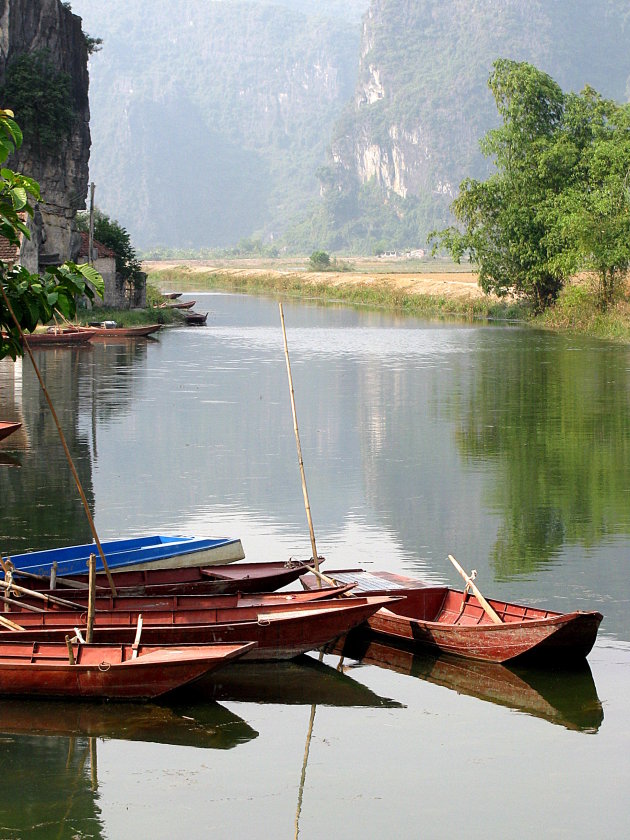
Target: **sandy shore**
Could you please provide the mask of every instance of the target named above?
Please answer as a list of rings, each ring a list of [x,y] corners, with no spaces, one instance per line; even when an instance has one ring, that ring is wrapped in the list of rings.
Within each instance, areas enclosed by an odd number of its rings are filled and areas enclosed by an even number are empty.
[[[347,272],[316,272],[306,271],[303,266],[273,263],[265,265],[256,260],[223,261],[185,260],[147,261],[142,265],[144,270],[155,275],[164,270],[185,266],[191,276],[191,291],[194,291],[194,273],[219,272],[236,277],[267,277],[286,278],[289,274],[305,286],[323,284],[340,287],[359,287],[386,288],[414,295],[422,295],[469,300],[487,297],[477,284],[477,277],[475,273],[457,270],[447,271],[442,270],[432,271],[428,265],[426,270],[410,273],[399,270],[386,272],[378,265],[378,271],[374,271],[374,260],[366,261],[362,266],[357,260],[356,270]]]

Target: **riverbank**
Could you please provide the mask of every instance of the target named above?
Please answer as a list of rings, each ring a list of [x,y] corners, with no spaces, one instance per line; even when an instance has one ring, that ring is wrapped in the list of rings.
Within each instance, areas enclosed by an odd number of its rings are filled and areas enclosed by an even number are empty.
[[[199,260],[182,261],[144,262],[143,269],[149,274],[149,282],[163,290],[184,291],[192,293],[214,289],[234,290],[251,293],[271,293],[314,298],[330,301],[341,301],[353,304],[387,308],[422,316],[453,316],[467,318],[498,318],[513,319],[526,317],[526,307],[513,300],[504,300],[484,294],[477,284],[477,277],[473,272],[439,264],[435,270],[429,265],[415,267],[380,264],[373,260],[355,260],[352,271],[312,272],[295,260],[265,264],[256,260],[218,261],[214,262]]]
[[[146,261],[143,266],[151,283],[161,290],[196,292],[218,289],[255,293],[292,295],[389,309],[423,317],[454,317],[466,319],[519,320],[541,329],[585,334],[617,342],[630,343],[630,292],[627,286],[614,305],[604,313],[599,310],[594,282],[588,278],[579,278],[564,289],[555,305],[542,315],[534,316],[530,306],[522,300],[487,295],[479,288],[476,274],[465,267],[430,261],[383,262],[375,258],[354,259],[351,271],[312,272],[307,269],[307,260],[230,260]]]

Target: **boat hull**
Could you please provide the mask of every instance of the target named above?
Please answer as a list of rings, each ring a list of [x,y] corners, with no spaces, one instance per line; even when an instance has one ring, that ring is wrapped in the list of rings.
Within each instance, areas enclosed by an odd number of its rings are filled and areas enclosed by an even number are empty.
[[[212,565],[229,563],[244,558],[244,552],[240,540],[225,538],[197,538],[178,536],[150,535],[152,536],[100,542],[109,568],[113,573],[118,569],[132,570]],[[90,554],[95,554],[97,570],[103,571],[103,565],[95,543],[31,552],[10,556],[14,567],[34,574],[50,575],[53,563],[57,563],[57,574],[65,576],[85,573]]]
[[[0,642],[0,695],[69,698],[149,699],[157,697],[196,680],[249,650],[251,645],[194,646],[165,649],[143,645],[138,650],[138,658],[131,658],[131,645],[119,647],[95,645],[74,645],[75,663],[70,664],[65,643],[37,643]]]
[[[142,640],[144,644],[191,644],[256,642],[257,646],[242,657],[251,661],[290,659],[308,651],[318,649],[340,637],[365,621],[378,609],[393,602],[386,596],[319,601],[301,605],[258,608],[254,607],[218,610],[150,610],[143,614]],[[85,635],[86,613],[47,611],[43,613],[21,613],[12,617],[25,629],[21,631],[0,631],[0,639],[54,641],[60,640],[78,628]],[[139,616],[137,611],[116,610],[95,613],[94,641],[109,643],[129,642],[134,636]]]
[[[565,614],[518,604],[488,599],[488,603],[503,620],[498,624],[492,623],[475,597],[445,586],[437,586],[386,572],[369,573],[359,569],[327,572],[327,576],[339,583],[355,582],[355,593],[403,595],[403,599],[388,609],[383,609],[368,620],[370,631],[392,640],[413,646],[489,662],[504,663],[524,658],[540,662],[563,663],[584,659],[592,649],[603,616],[597,611],[577,611]],[[313,575],[301,577],[303,585],[310,589],[317,585]]]
[[[188,594],[223,594],[272,592],[296,581],[300,575],[309,570],[303,563],[285,562],[218,564],[208,568],[193,566],[174,569],[142,569],[133,571],[119,570],[114,577],[118,594],[137,595]],[[17,576],[15,581],[31,589],[43,590],[48,584],[48,578],[41,580]],[[88,581],[88,574],[73,574],[69,584],[77,583],[86,588]],[[73,592],[74,587],[57,578],[57,594]],[[109,583],[105,574],[101,573],[96,578],[96,586],[109,591]]]

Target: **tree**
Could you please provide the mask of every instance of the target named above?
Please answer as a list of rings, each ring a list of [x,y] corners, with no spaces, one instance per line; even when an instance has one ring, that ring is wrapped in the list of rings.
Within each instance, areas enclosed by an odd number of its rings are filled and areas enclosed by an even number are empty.
[[[531,65],[502,59],[495,62],[489,81],[503,124],[486,135],[480,146],[485,156],[494,158],[497,172],[483,182],[471,179],[464,180],[451,209],[465,230],[452,227],[430,236],[450,251],[458,262],[466,251],[479,270],[479,283],[485,291],[503,295],[514,293],[528,297],[539,311],[556,298],[566,278],[556,256],[564,245],[548,238],[554,196],[571,180],[575,157],[573,143],[558,144],[564,109],[565,97],[561,89],[549,76]]]
[[[122,281],[127,281],[136,286],[141,286],[145,280],[145,275],[142,271],[142,267],[135,250],[131,243],[130,235],[124,227],[97,208],[94,214],[94,239],[110,248],[114,252],[116,261],[116,270]],[[77,228],[87,233],[89,226],[89,213],[82,212],[77,215]]]
[[[331,263],[329,254],[320,250],[312,253],[309,259],[309,268],[316,271],[326,271],[330,269]]]
[[[57,312],[70,319],[76,312],[76,297],[85,295],[90,299],[103,294],[103,282],[99,274],[89,265],[78,266],[69,261],[58,267],[49,267],[43,276],[32,274],[20,264],[13,265],[0,260],[0,359],[9,356],[14,359],[23,353],[19,329],[14,320],[13,314],[22,331],[30,332],[41,322],[46,323]],[[26,222],[28,217],[34,214],[30,201],[40,201],[40,190],[37,182],[8,168],[1,168],[0,173],[0,234],[13,246],[19,247],[21,236],[31,237]],[[0,110],[0,164],[22,144],[22,133],[11,110]]]

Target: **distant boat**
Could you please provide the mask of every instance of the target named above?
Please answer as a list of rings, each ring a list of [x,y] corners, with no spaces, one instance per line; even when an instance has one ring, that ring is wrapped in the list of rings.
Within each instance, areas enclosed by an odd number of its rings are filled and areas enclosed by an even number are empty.
[[[89,333],[96,339],[104,337],[107,338],[122,337],[126,338],[141,337],[145,337],[153,334],[162,328],[162,324],[156,324],[132,326],[123,327],[115,326],[108,326],[106,322],[102,322],[100,325],[76,326],[65,328],[65,332],[72,332],[76,331]]]
[[[184,314],[185,320],[188,325],[202,326],[206,324],[208,313],[200,313],[189,311]]]
[[[543,662],[564,663],[585,658],[592,648],[603,616],[597,611],[561,613],[518,604],[488,599],[487,602],[499,617],[501,623],[493,623],[475,596],[444,586],[434,585],[384,571],[372,572],[357,569],[326,572],[327,576],[337,583],[355,583],[355,593],[383,594],[405,596],[401,600],[373,615],[368,622],[370,631],[414,647],[428,648],[473,659],[503,663],[523,657]],[[317,582],[313,574],[300,578],[306,588],[316,588]]]
[[[193,301],[179,302],[166,302],[159,304],[157,308],[163,308],[186,309],[191,309],[195,305],[196,301],[192,300]]]
[[[23,425],[19,422],[0,421],[0,441],[6,438],[16,431]]]
[[[148,568],[169,568],[185,566],[201,566],[228,563],[245,558],[240,539],[224,538],[201,538],[182,536],[151,535],[136,538],[102,541],[101,545],[109,568],[113,572],[120,568],[130,570]],[[50,575],[53,563],[57,562],[57,574],[65,576],[84,573],[90,554],[96,554],[96,570],[103,570],[102,562],[95,543],[28,552],[9,557],[15,568],[41,575]]]
[[[82,345],[87,344],[93,337],[89,331],[73,331],[69,332],[52,330],[45,332],[26,333],[25,338],[29,346],[53,346]]]
[[[166,299],[170,299],[171,300],[179,298],[181,296],[182,292],[161,292],[162,296]]]
[[[200,678],[231,660],[242,656],[253,648],[252,644],[225,644],[163,648],[151,645],[115,644],[72,644],[72,663],[66,642],[33,642],[1,641],[0,646],[0,695],[50,697],[133,699],[155,698]]]

